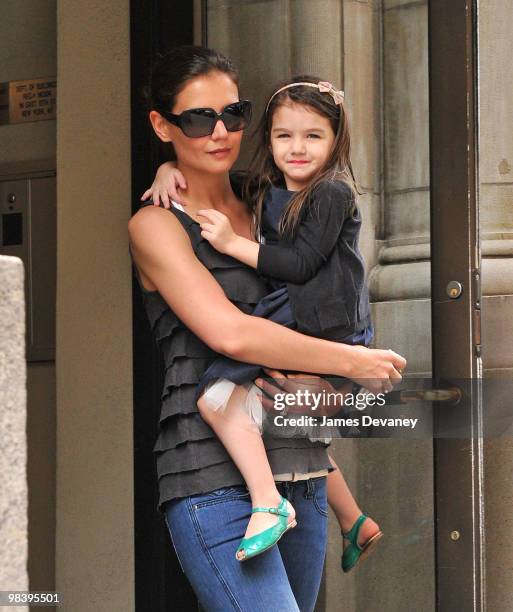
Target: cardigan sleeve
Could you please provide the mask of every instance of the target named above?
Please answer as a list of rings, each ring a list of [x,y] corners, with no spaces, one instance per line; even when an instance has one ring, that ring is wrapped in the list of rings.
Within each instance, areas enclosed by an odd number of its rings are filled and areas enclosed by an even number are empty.
[[[328,258],[337,243],[345,220],[350,213],[354,200],[354,195],[349,186],[341,182],[327,181],[320,184],[316,190],[303,218],[299,223],[292,244],[260,245],[257,264],[257,272],[282,281],[298,284],[305,283],[315,276],[318,271]]]

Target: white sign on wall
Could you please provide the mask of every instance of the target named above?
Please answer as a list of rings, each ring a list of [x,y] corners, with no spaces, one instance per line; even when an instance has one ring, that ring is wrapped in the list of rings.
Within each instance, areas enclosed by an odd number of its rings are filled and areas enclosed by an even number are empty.
[[[56,87],[57,83],[55,77],[44,77],[34,79],[14,81],[0,83],[0,124],[11,124],[56,119]]]

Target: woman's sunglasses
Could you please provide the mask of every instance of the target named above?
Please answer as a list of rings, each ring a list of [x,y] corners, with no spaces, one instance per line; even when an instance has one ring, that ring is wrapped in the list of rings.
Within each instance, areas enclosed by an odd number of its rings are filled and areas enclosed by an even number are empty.
[[[199,108],[186,110],[178,115],[166,112],[161,112],[161,115],[169,121],[180,128],[187,137],[194,138],[207,136],[212,134],[218,121],[222,121],[227,131],[232,132],[243,130],[249,125],[251,118],[252,108],[250,100],[242,100],[225,106],[221,113],[217,113],[213,108]]]

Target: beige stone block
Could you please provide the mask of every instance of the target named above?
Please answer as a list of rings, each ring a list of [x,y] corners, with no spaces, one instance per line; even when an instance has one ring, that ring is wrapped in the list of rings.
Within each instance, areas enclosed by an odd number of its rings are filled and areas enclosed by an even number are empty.
[[[305,74],[317,76],[323,80],[331,81],[338,89],[342,89],[343,77],[343,35],[342,0],[296,0],[289,4],[289,21],[291,48],[290,66],[292,74]]]
[[[513,29],[513,13],[510,0],[484,0],[479,3],[479,23],[481,44],[479,51],[480,89],[480,157],[479,168],[481,181],[494,183],[513,182],[513,140],[511,136],[513,132],[513,72],[511,68],[511,33]]]
[[[401,10],[408,9],[412,5],[427,5],[427,0],[382,0],[383,6],[384,11],[394,10]]]
[[[387,191],[385,197],[386,202],[384,215],[385,231],[385,238],[390,246],[398,245],[413,244],[421,242],[429,242],[430,230],[430,194],[428,188],[420,188],[404,191]]]
[[[276,82],[288,77],[290,64],[290,48],[289,25],[286,13],[283,9],[283,3],[278,1],[270,2],[254,2],[241,4],[237,2],[209,2],[207,39],[209,45],[230,57],[239,69],[241,74],[242,93],[256,104],[256,110],[261,112],[264,100]]]
[[[485,504],[486,555],[487,608],[497,612],[509,612],[513,607],[513,591],[511,587],[511,576],[513,572],[513,551],[509,544],[511,531],[513,527],[513,481],[511,477],[511,467],[513,463],[513,444],[510,436],[502,438],[484,440]],[[513,377],[512,371],[509,378]]]
[[[431,301],[426,299],[401,300],[375,303],[371,304],[375,333],[375,339],[373,345],[378,348],[390,348],[407,358],[407,375],[411,377],[427,375],[431,376],[431,352],[432,348],[431,327]]]
[[[383,79],[385,123],[385,182],[387,191],[400,189],[423,188],[429,185],[429,154],[428,73],[427,7],[423,4],[410,4],[402,10],[385,11],[383,25],[384,39],[383,43],[384,63]]]
[[[506,238],[506,234],[513,238],[513,183],[507,184],[487,184],[481,183],[480,192],[479,212],[480,216],[480,229],[482,233],[482,238]]]
[[[375,301],[402,300],[425,298],[429,298],[431,289],[431,273],[429,261],[415,261],[408,262],[376,266],[371,272],[369,276],[369,286],[371,298]]]
[[[513,295],[497,295],[483,297],[482,312],[482,334],[483,356],[483,366],[485,369],[504,368],[513,368]],[[486,271],[483,271],[483,278],[485,278]]]
[[[379,14],[373,10],[372,4],[357,2],[345,2],[344,7],[344,86],[351,130],[351,157],[357,180],[364,190],[378,192],[380,188],[380,140],[381,136],[380,121],[380,78],[378,70],[380,49],[379,34]]]
[[[513,260],[509,258],[496,257],[498,258],[484,258],[482,261],[482,293],[486,296],[506,296],[513,292]]]
[[[381,202],[380,197],[372,193],[365,193],[358,197],[358,205],[360,209],[362,218],[362,222],[359,242],[359,246],[365,262],[367,273],[368,275],[377,263],[380,243],[376,239],[376,232],[380,222],[380,214]]]

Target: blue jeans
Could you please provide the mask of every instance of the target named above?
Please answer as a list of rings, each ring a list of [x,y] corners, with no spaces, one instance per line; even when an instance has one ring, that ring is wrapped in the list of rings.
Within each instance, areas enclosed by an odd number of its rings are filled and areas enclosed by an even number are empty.
[[[208,493],[170,501],[165,506],[166,522],[181,566],[188,578],[205,612],[226,612],[233,609],[242,612],[268,612],[272,610],[283,612],[312,612],[314,608],[320,584],[326,551],[327,519],[326,477],[321,477],[303,481],[278,483],[279,492],[292,503],[296,512],[297,526],[285,534],[278,544],[261,555],[242,563],[236,560],[235,552],[244,534],[250,517],[251,503],[247,489],[243,486],[224,487]]]

